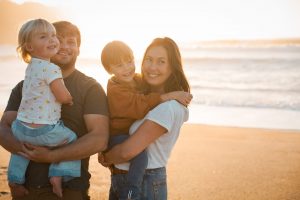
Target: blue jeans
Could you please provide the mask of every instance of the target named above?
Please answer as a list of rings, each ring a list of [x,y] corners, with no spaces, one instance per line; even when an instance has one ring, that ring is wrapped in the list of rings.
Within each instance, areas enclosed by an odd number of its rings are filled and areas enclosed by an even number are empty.
[[[147,152],[145,150],[139,154],[132,159],[130,161],[130,165],[127,177],[126,178],[124,186],[120,192],[119,193],[119,198],[122,199],[127,199],[129,195],[133,199],[139,199],[141,194],[141,188],[143,179],[148,162]],[[120,135],[112,136],[109,141],[109,149],[116,145],[121,143],[125,141],[125,140],[129,138],[129,135],[128,135],[122,134],[124,135]]]
[[[24,125],[20,120],[15,120],[12,125],[12,131],[15,137],[20,141],[27,142],[36,145],[54,147],[61,143],[65,140],[69,143],[73,142],[77,138],[75,133],[63,125],[65,124],[61,121],[54,125],[47,125],[37,128],[31,128]],[[75,161],[68,161],[52,164],[50,165],[49,172],[49,177],[56,176],[63,176],[63,181],[67,181],[74,177],[80,177],[80,168],[81,163],[80,159]],[[13,183],[22,184],[25,182],[25,175],[29,160],[21,156],[16,154],[12,154],[10,160],[8,170],[8,178],[9,182]]]
[[[167,168],[163,167],[161,168],[151,169],[147,169],[144,176],[142,186],[142,192],[141,196],[137,199],[133,198],[131,199],[138,200],[136,199],[144,200],[167,200],[167,188],[166,173],[166,169]],[[120,198],[120,191],[125,187],[126,181],[128,174],[118,174],[114,175],[111,175],[111,185],[109,193],[109,200],[123,200],[123,198]]]

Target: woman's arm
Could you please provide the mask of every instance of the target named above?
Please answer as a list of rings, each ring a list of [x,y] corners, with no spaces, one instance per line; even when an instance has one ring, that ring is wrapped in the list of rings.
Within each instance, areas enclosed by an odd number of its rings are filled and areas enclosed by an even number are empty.
[[[160,125],[150,120],[145,120],[132,136],[131,134],[129,139],[122,143],[113,147],[111,150],[104,154],[105,161],[108,163],[114,164],[123,163],[131,159],[137,155],[145,149],[152,143],[162,135],[165,133],[167,133],[167,129]]]

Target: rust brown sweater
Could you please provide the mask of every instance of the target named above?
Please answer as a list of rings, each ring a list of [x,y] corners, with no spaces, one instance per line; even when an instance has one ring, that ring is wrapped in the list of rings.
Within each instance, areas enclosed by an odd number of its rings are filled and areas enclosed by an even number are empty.
[[[161,99],[160,94],[156,93],[151,93],[146,95],[138,89],[142,82],[141,78],[137,73],[134,78],[134,86],[124,83],[119,82],[113,77],[108,81],[107,88],[107,93],[110,115],[110,135],[128,134],[130,126],[134,121],[138,119],[142,119],[150,110],[160,103]]]

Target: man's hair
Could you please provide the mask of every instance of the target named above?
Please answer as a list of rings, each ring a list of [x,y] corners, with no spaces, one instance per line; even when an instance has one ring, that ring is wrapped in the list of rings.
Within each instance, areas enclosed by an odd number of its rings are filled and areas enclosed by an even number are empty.
[[[31,55],[30,54],[26,48],[26,44],[31,41],[32,38],[35,34],[44,32],[53,31],[55,32],[55,28],[51,23],[44,19],[33,19],[35,20],[30,20],[23,24],[19,31],[18,36],[18,42],[17,51],[21,58],[27,63],[29,63],[31,59]]]
[[[116,65],[121,63],[125,61],[129,61],[134,59],[133,53],[129,46],[124,43],[125,42],[119,41],[112,41],[105,45],[105,46],[102,51],[101,56],[101,60],[102,64],[107,72],[110,74],[111,74],[111,69],[109,68],[113,65]]]
[[[79,30],[77,26],[67,21],[56,21],[58,22],[54,22],[53,25],[56,29],[56,31],[57,35],[62,37],[71,36],[75,36],[77,41],[77,46],[80,47],[81,43],[81,35]]]

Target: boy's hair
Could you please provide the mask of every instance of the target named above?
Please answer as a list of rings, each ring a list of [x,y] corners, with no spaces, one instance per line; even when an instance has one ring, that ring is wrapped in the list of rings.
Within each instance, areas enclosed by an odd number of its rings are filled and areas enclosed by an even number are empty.
[[[44,19],[33,19],[35,20],[31,20],[22,25],[22,26],[19,31],[18,38],[18,44],[17,51],[21,58],[27,63],[29,63],[31,59],[31,55],[30,54],[27,50],[26,47],[26,43],[30,42],[34,34],[36,34],[40,32],[47,32],[50,30],[55,32],[55,28],[51,23]]]
[[[58,37],[75,36],[77,41],[77,46],[80,47],[81,43],[81,35],[79,30],[77,26],[67,21],[56,21],[58,22],[54,22],[53,25],[56,29],[56,32]]]
[[[111,70],[110,68],[112,65],[116,65],[122,63],[120,62],[132,60],[134,59],[133,53],[129,46],[124,43],[125,42],[117,41],[113,41],[106,44],[106,45],[103,49],[101,55],[101,60],[102,64],[107,72],[110,74],[111,74]]]

